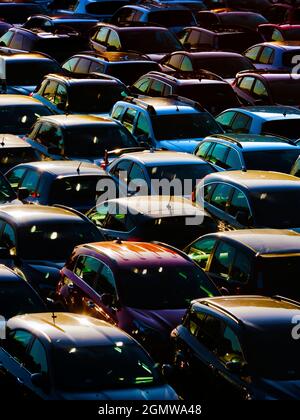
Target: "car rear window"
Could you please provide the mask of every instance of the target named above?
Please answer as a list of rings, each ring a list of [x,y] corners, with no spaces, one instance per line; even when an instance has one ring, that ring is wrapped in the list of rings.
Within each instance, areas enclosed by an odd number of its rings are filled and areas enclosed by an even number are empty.
[[[298,139],[299,137],[300,125],[300,117],[299,119],[295,119],[268,121],[262,124],[262,134],[266,133],[286,137],[292,139]]]
[[[41,160],[35,150],[30,147],[20,147],[6,148],[0,148],[0,168],[9,168],[22,163],[31,162]]]

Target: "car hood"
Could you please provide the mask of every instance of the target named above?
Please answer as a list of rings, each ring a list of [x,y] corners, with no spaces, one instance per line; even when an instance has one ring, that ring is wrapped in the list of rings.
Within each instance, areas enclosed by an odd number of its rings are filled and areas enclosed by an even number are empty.
[[[198,144],[204,138],[200,138],[198,139],[192,139],[168,140],[164,140],[157,142],[157,147],[160,148],[176,151],[191,153],[193,153],[195,149]]]
[[[299,399],[300,393],[300,379],[296,380],[274,380],[263,378],[261,378],[257,383],[261,389],[263,389],[267,399],[271,398],[280,399]]]
[[[9,94],[15,94],[28,95],[31,93],[35,90],[36,86],[8,86],[7,89],[6,93]]]
[[[178,397],[175,391],[168,385],[161,385],[161,386],[145,388],[131,388],[123,389],[107,390],[99,392],[73,393],[69,393],[65,392],[61,394],[61,398],[68,400],[178,400]]]
[[[130,307],[126,307],[126,311],[132,320],[141,321],[142,323],[159,332],[169,335],[172,329],[176,327],[180,323],[181,319],[184,314],[186,310],[184,309],[162,309],[158,310],[140,309]]]

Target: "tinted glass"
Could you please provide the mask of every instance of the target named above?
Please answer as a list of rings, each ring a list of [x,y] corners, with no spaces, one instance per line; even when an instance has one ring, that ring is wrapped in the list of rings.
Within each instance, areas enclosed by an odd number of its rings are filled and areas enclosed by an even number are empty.
[[[300,150],[263,150],[261,151],[249,151],[243,152],[243,154],[247,169],[256,170],[273,171],[286,173],[290,173],[293,165],[297,159],[300,154]]]
[[[60,66],[56,62],[48,60],[31,60],[23,61],[18,60],[14,61],[7,61],[6,66],[6,81],[8,85],[25,86],[34,86],[38,84],[42,79],[46,75],[50,73],[56,73],[60,72]]]
[[[156,31],[130,30],[122,33],[121,43],[124,51],[132,50],[137,51],[144,54],[151,53],[165,53],[182,50],[182,46],[172,33],[164,31],[154,30]]]
[[[1,107],[0,110],[0,124],[1,128],[4,133],[19,134],[23,134],[29,131],[31,127],[34,123],[40,116],[45,116],[53,114],[46,106],[40,105],[27,105],[29,106],[15,104],[17,105]]]

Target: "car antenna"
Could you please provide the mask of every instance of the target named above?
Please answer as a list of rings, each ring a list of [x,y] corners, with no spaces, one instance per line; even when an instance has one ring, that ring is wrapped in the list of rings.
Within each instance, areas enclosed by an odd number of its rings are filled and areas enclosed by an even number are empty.
[[[57,317],[53,311],[52,313],[52,317],[54,325],[55,325],[55,320]]]
[[[79,176],[80,174],[80,168],[83,162],[81,161],[78,166],[76,170],[78,174]]]
[[[5,137],[3,134],[2,139],[1,145],[2,147],[5,146]]]
[[[285,110],[283,113],[284,118],[285,117],[286,117],[287,114]]]

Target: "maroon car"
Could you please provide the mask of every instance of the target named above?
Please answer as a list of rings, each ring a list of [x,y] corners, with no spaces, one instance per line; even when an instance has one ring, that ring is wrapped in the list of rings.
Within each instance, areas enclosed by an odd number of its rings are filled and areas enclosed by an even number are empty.
[[[102,319],[120,327],[137,339],[156,356],[160,358],[168,354],[169,336],[173,328],[180,323],[182,316],[192,300],[196,298],[220,295],[219,291],[202,269],[195,264],[187,255],[177,249],[156,243],[128,242],[115,241],[111,242],[91,243],[76,247],[71,257],[61,272],[61,279],[58,285],[57,293],[59,298],[72,312],[83,313]]]

